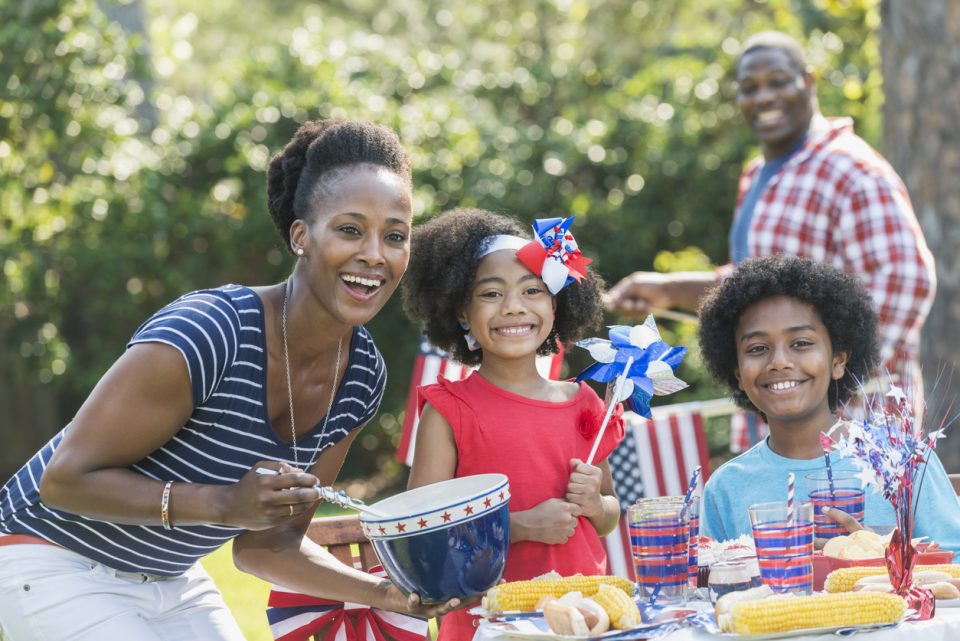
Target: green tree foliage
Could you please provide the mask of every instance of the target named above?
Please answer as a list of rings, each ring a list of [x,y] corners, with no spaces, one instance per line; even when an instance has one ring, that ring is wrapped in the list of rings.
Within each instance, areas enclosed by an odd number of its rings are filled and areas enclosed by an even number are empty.
[[[57,390],[61,418],[68,419],[139,323],[162,304],[191,289],[228,282],[259,284],[281,280],[291,266],[265,212],[265,167],[303,120],[328,116],[375,120],[396,128],[414,157],[416,214],[426,217],[458,204],[514,213],[523,218],[574,213],[581,245],[611,283],[633,269],[684,269],[722,263],[739,167],[757,148],[735,112],[730,70],[740,41],[757,30],[777,27],[809,41],[825,113],[853,115],[866,138],[876,140],[880,104],[875,0],[671,0],[570,0],[467,3],[430,0],[248,3],[147,2],[149,34],[130,34],[109,23],[90,0],[33,0],[0,8],[0,247],[4,284],[0,289],[0,342],[20,357],[17,375]],[[383,410],[352,453],[345,475],[363,477],[390,464],[418,334],[393,300],[371,326],[391,370]],[[694,384],[686,398],[713,394],[692,354],[683,376]],[[670,342],[694,344],[693,328],[668,324]],[[584,356],[571,354],[575,369]]]

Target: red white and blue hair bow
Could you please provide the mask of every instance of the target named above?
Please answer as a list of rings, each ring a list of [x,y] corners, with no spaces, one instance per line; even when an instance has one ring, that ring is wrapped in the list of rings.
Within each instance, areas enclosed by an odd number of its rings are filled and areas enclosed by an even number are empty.
[[[582,280],[586,275],[586,267],[592,261],[582,255],[577,243],[569,229],[575,217],[565,218],[535,219],[533,226],[535,238],[517,251],[517,256],[524,265],[543,280],[551,294],[555,295],[566,285]]]
[[[576,377],[577,381],[589,379],[605,383],[612,382],[624,372],[628,362],[632,359],[619,401],[625,401],[629,408],[640,415],[650,418],[650,401],[654,395],[666,395],[686,388],[688,384],[675,376],[674,372],[686,353],[687,347],[671,347],[662,340],[653,317],[649,315],[643,324],[634,326],[619,325],[610,327],[609,340],[594,338],[579,341],[577,345],[588,350],[597,362],[587,368]]]

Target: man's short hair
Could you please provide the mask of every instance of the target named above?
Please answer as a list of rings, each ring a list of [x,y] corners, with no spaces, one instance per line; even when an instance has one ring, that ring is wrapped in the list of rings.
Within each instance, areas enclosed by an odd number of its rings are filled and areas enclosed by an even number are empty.
[[[744,42],[737,60],[737,67],[745,55],[757,49],[775,49],[785,53],[794,67],[801,73],[807,72],[809,68],[803,48],[797,40],[787,34],[776,31],[765,31],[753,35]]]

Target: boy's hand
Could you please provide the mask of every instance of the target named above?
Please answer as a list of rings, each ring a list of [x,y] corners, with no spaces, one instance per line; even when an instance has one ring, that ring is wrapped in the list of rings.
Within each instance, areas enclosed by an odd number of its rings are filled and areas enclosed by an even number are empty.
[[[834,521],[849,533],[852,533],[864,529],[856,519],[844,511],[839,509],[827,507],[823,507],[820,512]],[[822,549],[828,539],[822,539],[818,538],[814,540],[815,545],[815,549]]]
[[[550,498],[528,510],[517,512],[511,514],[511,543],[523,540],[535,541],[550,544],[564,544],[574,533],[582,510],[579,505],[556,498]]]
[[[587,464],[578,459],[572,459],[570,463],[572,472],[569,478],[565,496],[566,500],[581,507],[583,516],[591,519],[603,516],[604,508],[601,492],[602,470],[598,467]]]
[[[864,529],[864,528],[853,516],[842,510],[828,507],[824,507],[820,512],[834,521],[849,533],[852,533]]]

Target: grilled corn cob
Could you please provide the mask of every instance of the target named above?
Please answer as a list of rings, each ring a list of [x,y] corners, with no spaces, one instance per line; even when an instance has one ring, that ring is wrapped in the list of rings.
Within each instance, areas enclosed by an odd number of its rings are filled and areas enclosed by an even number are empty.
[[[852,592],[839,594],[822,594],[798,597],[786,595],[779,595],[762,599],[736,603],[723,615],[718,617],[718,623],[722,631],[740,634],[768,634],[808,628],[891,623],[899,621],[905,613],[905,603],[900,597],[892,594]]]
[[[641,620],[639,608],[632,598],[622,590],[606,584],[601,584],[596,593],[591,598],[601,606],[609,616],[611,627],[622,630],[634,627],[640,624]]]
[[[622,577],[599,575],[585,576],[580,575],[555,579],[543,579],[509,582],[491,588],[483,598],[483,607],[490,612],[521,611],[533,611],[539,600],[545,596],[560,597],[568,592],[579,591],[586,597],[591,597],[596,594],[601,584],[609,585],[623,591],[628,596],[632,597],[634,590],[633,583]]]
[[[827,575],[824,585],[825,593],[839,593],[852,591],[855,584],[864,577],[873,576],[887,575],[887,568],[880,566],[856,566],[834,570]],[[914,567],[914,572],[931,570],[945,572],[955,578],[960,578],[960,563],[951,565],[919,565]]]

